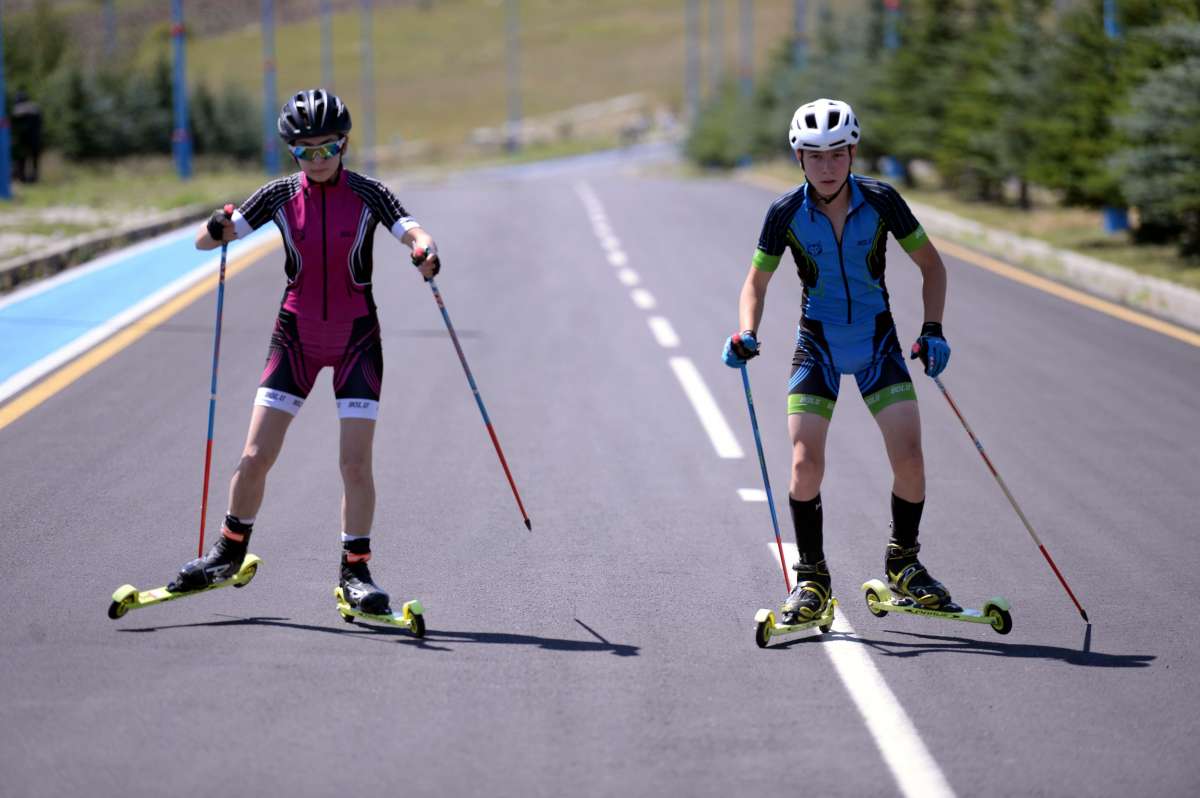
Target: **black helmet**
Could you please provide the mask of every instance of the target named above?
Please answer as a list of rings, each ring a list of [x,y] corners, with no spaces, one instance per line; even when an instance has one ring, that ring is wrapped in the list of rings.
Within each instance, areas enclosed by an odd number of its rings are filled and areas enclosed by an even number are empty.
[[[287,143],[292,144],[298,139],[332,134],[343,135],[350,131],[352,125],[349,112],[345,104],[335,95],[323,89],[313,89],[296,93],[281,109],[277,124],[278,133]]]

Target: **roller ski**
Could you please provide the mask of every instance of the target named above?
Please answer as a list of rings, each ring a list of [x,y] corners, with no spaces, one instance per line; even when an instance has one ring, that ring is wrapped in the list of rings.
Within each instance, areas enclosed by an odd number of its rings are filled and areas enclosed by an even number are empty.
[[[890,612],[904,613],[974,623],[989,624],[998,634],[1008,634],[1012,628],[1009,602],[1000,596],[987,601],[980,610],[964,608],[953,602],[944,585],[932,577],[918,559],[919,545],[905,548],[890,542],[885,557],[885,571],[888,580],[886,584],[880,579],[872,579],[862,585],[868,610],[877,617],[884,617]]]
[[[832,596],[830,578],[824,560],[814,565],[799,562],[792,567],[797,573],[797,583],[779,610],[780,617],[777,623],[774,611],[761,608],[756,614],[756,644],[761,648],[767,647],[771,638],[792,634],[816,628],[822,633],[830,632],[834,620],[837,599]]]
[[[390,596],[373,582],[365,559],[354,559],[343,556],[339,583],[334,592],[339,613],[345,622],[353,623],[358,619],[395,626],[411,631],[415,637],[422,638],[425,634],[425,625],[422,605],[417,599],[405,602],[398,614],[390,609]]]
[[[205,556],[191,561],[184,565],[174,581],[163,587],[142,591],[131,585],[123,585],[114,592],[107,616],[114,620],[123,616],[129,611],[230,586],[242,588],[253,579],[261,562],[257,556],[247,552],[244,545],[240,545],[222,536]]]

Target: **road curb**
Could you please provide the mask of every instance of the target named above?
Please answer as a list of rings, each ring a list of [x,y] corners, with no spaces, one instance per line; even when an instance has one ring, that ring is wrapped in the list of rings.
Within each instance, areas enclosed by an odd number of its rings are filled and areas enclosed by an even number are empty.
[[[49,249],[0,262],[0,295],[24,283],[48,277],[88,261],[104,253],[172,230],[207,217],[212,211],[206,206],[195,205],[174,210],[110,231],[97,232],[71,238]]]
[[[909,202],[910,207],[928,232],[1006,261],[1010,264],[1088,293],[1150,314],[1193,330],[1200,330],[1200,292],[1159,278],[1141,274],[1121,266],[1074,252],[1053,247],[1044,242],[993,228],[923,203]],[[762,173],[743,172],[739,177],[743,182],[776,191],[790,190],[794,185]]]

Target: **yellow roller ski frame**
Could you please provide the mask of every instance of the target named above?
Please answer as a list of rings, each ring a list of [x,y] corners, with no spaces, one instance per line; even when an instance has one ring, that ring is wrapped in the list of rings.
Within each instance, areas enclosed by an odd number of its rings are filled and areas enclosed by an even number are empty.
[[[231,578],[203,588],[187,591],[171,592],[165,586],[140,592],[136,587],[126,584],[117,589],[112,596],[112,601],[108,609],[108,616],[114,620],[123,617],[128,611],[182,598],[189,597],[202,593],[230,586],[242,588],[253,579],[261,562],[260,558],[253,554],[247,554],[238,572]]]
[[[756,626],[755,639],[759,648],[766,648],[772,638],[796,633],[817,627],[822,634],[830,631],[835,617],[835,609],[838,604],[837,599],[831,597],[826,612],[817,618],[803,623],[791,625],[785,625],[777,623],[774,611],[767,609],[758,610],[755,617]]]
[[[340,586],[335,588],[334,594],[337,601],[337,608],[343,620],[348,623],[354,623],[356,618],[399,627],[411,631],[416,638],[424,638],[426,629],[423,614],[423,607],[418,599],[405,602],[400,613],[378,614],[365,613],[353,607],[346,601]]]
[[[878,579],[872,579],[862,585],[868,610],[877,617],[884,617],[890,612],[902,613],[990,625],[998,634],[1008,634],[1012,628],[1011,609],[1008,601],[1001,597],[994,597],[983,604],[982,610],[964,609],[959,612],[951,612],[925,608],[918,605],[910,598],[895,595],[885,583]]]

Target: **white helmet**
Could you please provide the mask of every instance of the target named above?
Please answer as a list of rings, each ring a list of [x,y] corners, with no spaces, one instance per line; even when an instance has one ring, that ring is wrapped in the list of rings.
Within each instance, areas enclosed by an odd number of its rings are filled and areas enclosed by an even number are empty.
[[[842,101],[822,98],[798,107],[792,118],[789,133],[789,140],[793,150],[825,151],[859,143],[860,135],[859,123],[850,105]]]

